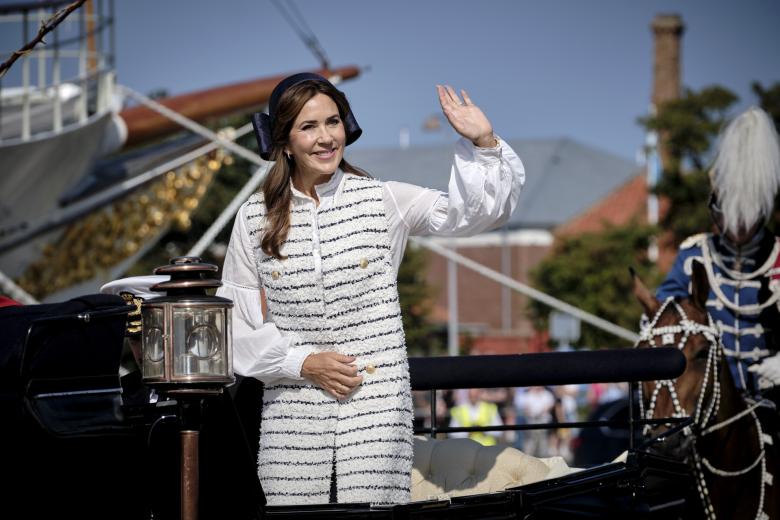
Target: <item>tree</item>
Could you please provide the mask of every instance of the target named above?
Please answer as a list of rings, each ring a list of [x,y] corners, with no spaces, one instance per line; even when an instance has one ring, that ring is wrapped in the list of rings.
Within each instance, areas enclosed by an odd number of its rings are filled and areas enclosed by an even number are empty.
[[[668,102],[660,107],[657,116],[639,119],[641,124],[662,134],[668,155],[668,164],[664,165],[663,177],[656,188],[656,193],[668,198],[670,203],[669,210],[662,218],[661,227],[672,232],[676,244],[692,234],[709,230],[711,222],[706,203],[710,190],[708,171],[713,159],[713,153],[717,136],[729,117],[729,112],[738,99],[735,94],[720,86],[709,86],[697,92],[687,89],[681,99]],[[780,81],[765,89],[758,81],[750,86],[758,99],[760,105],[773,119],[776,127],[780,127]],[[773,228],[777,228],[777,217],[770,223]]]
[[[628,268],[633,267],[646,283],[651,286],[660,282],[660,272],[647,256],[647,250],[655,231],[653,227],[640,225],[635,222],[624,226],[608,226],[603,232],[583,234],[559,239],[552,251],[531,273],[531,280],[535,287],[566,302],[631,330],[637,329],[641,308],[632,295],[632,283]],[[583,322],[580,339],[574,345],[592,348],[607,348],[615,346],[624,346],[626,342]],[[530,305],[536,328],[541,331],[547,328],[550,307],[533,300]]]
[[[430,323],[430,314],[432,307],[431,289],[425,278],[428,256],[424,249],[410,245],[406,250],[398,274],[398,290],[407,348],[412,355],[431,355],[443,353],[445,349],[445,344],[440,328]]]
[[[780,82],[776,82],[766,90],[759,82],[754,82],[751,86],[753,91],[759,99],[759,104],[773,119],[776,129],[780,130]],[[775,202],[773,216],[770,220],[769,225],[770,230],[777,235],[780,234],[780,193],[778,193]]]
[[[736,95],[721,86],[709,86],[697,92],[688,88],[680,99],[667,102],[660,107],[656,116],[642,118],[638,121],[648,129],[656,130],[662,137],[666,162],[663,166],[662,177],[654,192],[669,199],[668,211],[662,216],[660,224],[663,229],[671,231],[675,245],[692,234],[707,231],[711,224],[706,202],[710,191],[708,171],[713,145],[720,130],[726,121],[728,111],[738,99]]]
[[[776,82],[766,90],[759,82],[755,82],[750,86],[758,98],[760,106],[772,117],[776,128],[780,128],[780,82]]]
[[[649,286],[655,286],[662,280],[662,273],[648,259],[646,253],[651,237],[660,231],[671,232],[676,244],[689,235],[709,230],[712,223],[706,206],[710,185],[707,171],[711,162],[716,138],[738,97],[723,87],[712,86],[696,91],[687,89],[682,98],[659,106],[658,115],[639,119],[640,124],[659,133],[665,145],[666,162],[661,180],[656,189],[657,193],[669,199],[670,206],[660,223],[660,229],[632,224],[620,227],[607,227],[603,232],[560,238],[550,255],[531,273],[533,283],[540,290],[615,323],[630,329],[636,329],[641,310],[631,295],[631,281],[626,268],[632,265]],[[774,117],[776,127],[780,113],[780,82],[767,89],[756,83],[753,87],[762,107]],[[593,347],[611,346],[619,343],[614,338],[588,325],[583,325],[581,338],[577,344]],[[550,310],[537,302],[532,302],[531,309],[538,329],[545,329]]]
[[[191,215],[189,225],[184,227],[173,226],[160,239],[128,272],[128,276],[150,274],[155,267],[169,263],[170,258],[185,254],[207,230],[247,181],[257,166],[238,156],[233,156],[218,172],[196,210]],[[224,251],[229,241],[232,225],[228,224],[217,236],[213,245],[206,250],[202,256],[205,260],[221,266],[224,259]],[[237,140],[238,144],[250,148],[256,147],[254,136],[250,132]],[[244,123],[244,117],[222,121],[219,127],[232,126],[236,127]]]

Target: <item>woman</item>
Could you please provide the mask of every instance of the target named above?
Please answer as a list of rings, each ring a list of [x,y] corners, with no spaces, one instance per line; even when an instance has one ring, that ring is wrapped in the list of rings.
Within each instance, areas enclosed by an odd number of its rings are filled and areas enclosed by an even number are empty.
[[[253,195],[239,210],[224,265],[221,295],[233,299],[234,369],[238,374],[257,378],[265,383],[258,471],[269,505],[337,502],[408,503],[412,460],[412,403],[396,279],[408,235],[464,236],[504,224],[515,207],[524,179],[523,163],[505,143],[494,136],[490,122],[463,91],[463,103],[451,87],[437,87],[443,112],[454,129],[464,137],[457,145],[448,194],[401,183],[376,181],[343,159],[344,149],[362,134],[344,95],[321,76],[305,73],[286,78],[273,90],[268,113],[253,117],[262,157],[274,161],[260,193]],[[264,290],[268,313],[263,321],[259,291]]]

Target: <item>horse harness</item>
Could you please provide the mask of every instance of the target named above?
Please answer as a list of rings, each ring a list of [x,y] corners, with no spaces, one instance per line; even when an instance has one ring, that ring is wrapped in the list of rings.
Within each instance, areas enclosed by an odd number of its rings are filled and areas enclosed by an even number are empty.
[[[675,346],[679,351],[683,350],[690,336],[701,333],[709,342],[705,371],[693,417],[698,436],[689,425],[683,429],[683,434],[691,440],[691,448],[697,489],[707,520],[717,520],[716,515],[710,499],[704,474],[705,469],[717,477],[735,477],[745,475],[760,465],[761,476],[758,505],[755,520],[765,520],[769,518],[763,510],[765,495],[765,487],[772,485],[773,477],[766,469],[765,444],[772,444],[772,436],[764,434],[755,412],[756,408],[766,405],[766,400],[755,401],[746,397],[747,407],[736,414],[718,423],[709,425],[717,416],[720,405],[721,392],[719,374],[720,361],[723,355],[723,347],[720,337],[720,332],[707,312],[708,324],[697,323],[689,318],[682,307],[673,297],[669,297],[661,305],[651,321],[643,314],[640,324],[640,336],[636,343],[635,348],[644,340],[654,349],[657,345],[656,338],[661,337],[661,346]],[[753,462],[741,470],[731,471],[722,470],[712,465],[708,459],[699,453],[696,443],[697,438],[706,436],[727,426],[748,415],[753,418],[758,436],[759,455]],[[653,419],[657,397],[662,388],[667,388],[671,397],[674,409],[672,417],[681,418],[688,416],[679,400],[674,380],[656,380],[654,389],[650,398],[647,410],[644,410],[644,400],[639,398],[640,414],[644,419]],[[680,317],[679,324],[659,327],[657,323],[667,308],[672,308]],[[705,392],[711,376],[714,390],[708,403],[704,402]],[[648,435],[651,425],[645,425],[643,433]],[[680,340],[674,340],[678,334]]]

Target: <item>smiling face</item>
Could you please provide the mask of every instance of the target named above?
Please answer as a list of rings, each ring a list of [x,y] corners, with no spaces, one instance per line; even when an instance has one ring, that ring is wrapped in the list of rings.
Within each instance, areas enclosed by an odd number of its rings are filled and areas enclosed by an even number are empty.
[[[290,131],[288,143],[284,152],[292,156],[295,174],[314,179],[315,184],[319,181],[324,182],[327,178],[317,179],[322,176],[329,176],[335,172],[342,160],[346,138],[344,126],[336,103],[327,95],[319,93],[305,103],[295,120]]]

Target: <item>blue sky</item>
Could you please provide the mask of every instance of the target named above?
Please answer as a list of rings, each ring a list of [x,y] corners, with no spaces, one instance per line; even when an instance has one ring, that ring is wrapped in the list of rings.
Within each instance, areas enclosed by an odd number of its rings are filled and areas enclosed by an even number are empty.
[[[440,142],[453,136],[424,133],[421,121],[438,110],[434,85],[443,81],[467,90],[491,119],[498,134],[511,138],[529,138],[566,136],[631,159],[644,139],[635,119],[646,112],[651,88],[652,56],[651,20],[657,13],[678,12],[688,27],[683,42],[683,82],[694,89],[717,82],[739,93],[742,107],[755,100],[748,87],[753,79],[768,84],[780,80],[780,30],[780,3],[773,1],[579,1],[571,0],[519,1],[329,1],[294,0],[334,64],[370,67],[361,77],[343,85],[365,134],[354,146],[371,147],[398,147],[400,128],[409,127],[412,145]],[[141,92],[163,87],[174,93],[250,78],[316,67],[317,63],[269,0],[187,1],[117,1],[118,79]]]
[[[755,79],[767,85],[780,80],[780,30],[780,2],[772,0],[720,1],[581,1],[569,0],[519,1],[446,1],[294,0],[334,65],[357,65],[368,69],[357,79],[342,85],[365,132],[356,147],[398,147],[400,128],[410,129],[412,146],[452,139],[452,135],[423,133],[422,120],[438,110],[434,84],[445,82],[467,90],[492,120],[497,133],[508,138],[569,137],[632,160],[644,139],[635,119],[647,111],[651,87],[652,39],[649,24],[656,13],[679,12],[688,28],[683,40],[683,84],[695,88],[717,83],[734,90],[741,97],[740,108],[754,101],[748,85]],[[117,0],[117,68],[119,81],[145,93],[160,88],[177,93],[258,77],[315,68],[318,63],[268,0]]]

